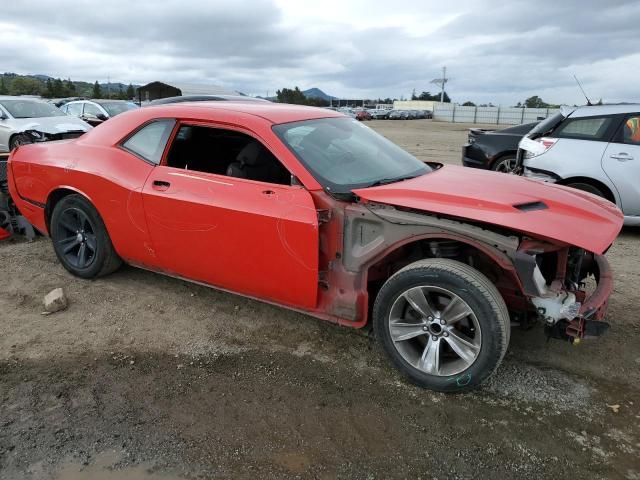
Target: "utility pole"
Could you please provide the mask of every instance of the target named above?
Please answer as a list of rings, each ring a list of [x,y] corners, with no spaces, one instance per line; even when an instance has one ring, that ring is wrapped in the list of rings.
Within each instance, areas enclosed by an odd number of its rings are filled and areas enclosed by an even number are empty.
[[[431,80],[431,82],[429,83],[440,85],[441,88],[440,103],[443,103],[444,99],[445,87],[445,85],[449,79],[446,76],[446,66],[444,66],[443,69],[442,78],[438,78]]]

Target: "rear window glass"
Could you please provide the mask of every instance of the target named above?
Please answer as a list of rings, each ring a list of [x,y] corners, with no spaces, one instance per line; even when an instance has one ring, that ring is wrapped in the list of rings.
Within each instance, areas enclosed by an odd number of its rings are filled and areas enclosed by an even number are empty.
[[[175,123],[175,120],[159,120],[145,126],[123,143],[124,148],[148,161],[157,165],[160,163],[165,146]]]
[[[612,117],[590,117],[588,118],[581,118],[571,119],[559,127],[554,136],[560,138],[570,138],[595,140],[603,138],[612,121]]]

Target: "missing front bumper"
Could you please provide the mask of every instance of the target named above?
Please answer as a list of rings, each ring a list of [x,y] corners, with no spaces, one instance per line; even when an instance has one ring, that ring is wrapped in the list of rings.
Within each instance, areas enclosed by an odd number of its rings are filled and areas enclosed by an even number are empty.
[[[596,267],[595,275],[597,283],[595,290],[588,296],[583,292],[580,296],[584,297],[577,316],[571,320],[563,319],[552,325],[547,325],[545,329],[548,337],[567,340],[575,344],[579,343],[582,339],[590,339],[600,337],[609,329],[610,325],[604,321],[607,313],[609,299],[613,289],[613,281],[611,268],[605,257],[601,255],[595,255],[594,259]]]

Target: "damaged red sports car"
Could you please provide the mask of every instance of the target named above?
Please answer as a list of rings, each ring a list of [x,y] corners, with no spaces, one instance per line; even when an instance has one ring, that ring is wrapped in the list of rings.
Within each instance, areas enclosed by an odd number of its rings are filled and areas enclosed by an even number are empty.
[[[414,382],[436,391],[462,391],[477,386],[496,370],[508,347],[511,320],[523,323],[541,320],[550,336],[574,341],[604,332],[607,301],[612,289],[612,275],[604,255],[622,227],[622,215],[612,203],[586,193],[517,177],[422,162],[357,121],[325,109],[263,103],[203,102],[156,106],[124,113],[77,139],[18,147],[10,156],[8,176],[11,195],[21,213],[42,233],[50,236],[61,264],[76,276],[92,278],[114,272],[123,262],[276,304],[357,329],[371,323],[378,341],[395,366]]]

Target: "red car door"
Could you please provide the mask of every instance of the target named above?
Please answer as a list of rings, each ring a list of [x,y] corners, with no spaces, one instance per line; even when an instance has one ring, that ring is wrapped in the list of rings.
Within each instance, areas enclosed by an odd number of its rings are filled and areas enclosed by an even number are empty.
[[[149,176],[143,190],[143,202],[156,255],[167,272],[182,277],[203,282],[228,290],[274,302],[304,308],[314,308],[317,299],[319,242],[317,213],[311,195],[303,187],[273,184],[159,165]]]

